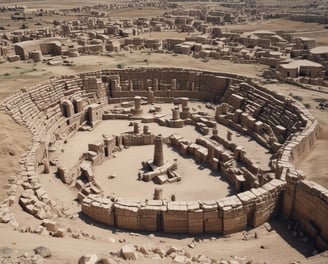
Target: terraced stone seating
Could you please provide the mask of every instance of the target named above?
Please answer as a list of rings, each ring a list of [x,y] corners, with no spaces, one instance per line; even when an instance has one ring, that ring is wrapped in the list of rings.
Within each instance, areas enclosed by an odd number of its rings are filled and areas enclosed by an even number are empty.
[[[108,115],[104,110],[107,104],[134,101],[135,95],[146,99],[151,91],[150,99],[154,103],[173,103],[176,98],[187,97],[191,99],[210,103],[216,107],[216,113],[213,119],[205,119],[187,114],[184,122],[192,124],[202,123],[209,127],[214,126],[218,122],[240,133],[251,137],[275,154],[275,159],[271,166],[271,177],[264,178],[241,147],[214,134],[210,140],[201,137],[197,142],[189,142],[176,135],[170,138],[181,154],[189,153],[197,159],[208,163],[212,169],[220,170],[225,176],[240,192],[235,195],[214,201],[181,201],[169,202],[160,200],[132,201],[103,198],[100,186],[95,181],[85,185],[72,176],[72,180],[80,190],[79,197],[84,213],[95,220],[113,226],[126,229],[148,231],[161,231],[173,233],[210,233],[227,234],[262,224],[279,213],[287,219],[299,220],[302,228],[316,243],[319,248],[328,250],[328,191],[315,183],[305,180],[303,173],[295,169],[294,164],[311,149],[318,135],[319,128],[317,122],[306,109],[295,102],[260,86],[248,78],[236,75],[190,69],[170,68],[138,68],[123,70],[106,70],[56,78],[27,89],[23,89],[3,102],[4,107],[16,122],[27,127],[33,135],[32,145],[20,160],[21,172],[10,180],[12,186],[8,203],[12,204],[16,194],[23,209],[41,219],[50,218],[61,214],[59,208],[41,186],[40,181],[39,167],[49,162],[49,150],[55,141],[77,131],[81,126],[88,125],[92,126],[102,119],[107,119]],[[234,167],[236,161],[244,163],[243,169]],[[122,142],[116,142],[114,147],[121,147]],[[143,120],[152,122],[156,120]]]

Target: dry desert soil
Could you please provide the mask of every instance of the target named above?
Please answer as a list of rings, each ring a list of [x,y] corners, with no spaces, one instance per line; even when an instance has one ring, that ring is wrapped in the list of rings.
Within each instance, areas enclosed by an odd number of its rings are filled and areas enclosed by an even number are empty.
[[[278,220],[271,221],[272,231],[270,232],[263,226],[248,231],[249,240],[245,240],[242,232],[225,237],[210,237],[204,236],[198,237],[194,249],[188,246],[196,238],[188,236],[180,236],[157,234],[153,237],[148,234],[136,234],[108,228],[93,222],[82,216],[71,219],[61,219],[58,224],[71,226],[74,231],[88,234],[81,239],[65,238],[56,238],[29,233],[16,232],[14,227],[0,224],[0,247],[10,247],[27,254],[32,254],[32,249],[41,245],[51,249],[53,256],[49,259],[44,259],[44,263],[77,263],[78,258],[85,253],[95,253],[99,256],[106,255],[121,248],[123,244],[128,243],[139,245],[150,243],[163,248],[173,245],[187,250],[194,256],[201,254],[217,259],[233,259],[233,257],[251,260],[256,263],[327,263],[327,258],[316,257],[313,261],[310,257],[314,248],[309,244],[303,242],[298,238],[293,237],[292,233],[287,230],[287,224]],[[211,60],[207,62],[184,55],[174,56],[170,54],[152,54],[140,51],[132,52],[123,52],[109,56],[83,56],[71,59],[75,66],[50,66],[43,63],[29,63],[24,61],[0,63],[0,101],[24,87],[33,85],[54,76],[73,74],[79,72],[116,68],[117,63],[128,67],[166,66],[183,67],[190,64],[194,68],[236,73],[262,81],[260,75],[267,67],[262,65],[235,64],[228,61]],[[328,124],[327,111],[317,109],[318,99],[328,99],[328,94],[299,88],[295,86],[284,84],[268,84],[267,87],[288,96],[295,96],[302,99],[301,103],[310,105],[310,112],[318,119],[321,129],[321,135],[310,153],[297,164],[297,168],[303,170],[308,177],[328,188]],[[5,187],[9,176],[18,172],[20,157],[28,147],[31,141],[31,135],[27,129],[17,124],[1,108],[0,117],[0,199],[5,198]],[[49,195],[73,212],[79,213],[79,208],[75,201],[76,193],[71,189],[63,185],[54,177],[48,176],[43,179],[43,185],[56,190],[56,193],[48,191]],[[316,38],[319,43],[328,43],[328,34],[320,25],[295,22],[288,22],[300,34]],[[281,20],[241,26],[230,26],[229,29],[240,30],[268,29],[273,30],[284,29],[286,21]],[[25,213],[16,204],[13,208],[18,223],[28,227],[36,227],[40,221]],[[90,4],[90,1],[71,1],[68,5],[67,1],[57,1],[55,8],[77,4]],[[46,7],[45,1],[33,1],[22,2],[22,4],[35,8]],[[140,16],[138,11],[124,10],[116,16]],[[143,258],[132,263],[165,263],[165,261],[156,261]],[[159,14],[159,10],[152,10],[151,16]],[[0,1],[0,4],[12,4],[12,1]],[[174,37],[186,37],[180,33],[174,33]],[[165,37],[165,33],[157,33],[156,37]],[[121,192],[118,184],[115,191]],[[224,189],[228,186],[220,186]]]

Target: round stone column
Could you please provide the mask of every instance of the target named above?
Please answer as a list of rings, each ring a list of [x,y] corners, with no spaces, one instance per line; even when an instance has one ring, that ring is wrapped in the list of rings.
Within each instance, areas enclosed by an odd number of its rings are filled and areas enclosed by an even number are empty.
[[[159,166],[163,166],[164,162],[163,147],[163,138],[161,134],[160,134],[155,137],[154,142],[155,147],[154,150],[154,156],[153,161],[154,165]]]

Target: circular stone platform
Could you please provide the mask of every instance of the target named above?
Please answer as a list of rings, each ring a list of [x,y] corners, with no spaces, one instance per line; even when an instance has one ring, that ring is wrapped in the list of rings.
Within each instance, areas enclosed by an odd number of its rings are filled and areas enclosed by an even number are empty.
[[[41,219],[49,218],[58,209],[51,197],[40,184],[43,173],[55,172],[64,183],[76,185],[83,213],[100,222],[119,228],[146,231],[162,231],[170,233],[206,233],[227,234],[263,224],[279,212],[285,217],[299,220],[303,229],[314,224],[320,231],[314,238],[319,246],[328,241],[326,219],[319,214],[313,217],[312,211],[327,212],[328,191],[304,179],[304,175],[295,169],[293,164],[312,147],[318,135],[318,124],[307,110],[290,100],[255,83],[251,79],[236,75],[191,69],[167,68],[141,68],[122,70],[107,70],[54,78],[29,89],[25,89],[6,100],[3,105],[18,123],[27,126],[33,135],[33,145],[21,160],[22,170],[18,177],[23,190],[19,194],[19,204],[28,212]],[[183,159],[180,170],[185,174],[181,182],[171,186],[187,185],[180,190],[176,187],[176,201],[167,201],[170,191],[164,190],[164,200],[152,200],[147,192],[144,199],[139,198],[140,191],[136,179],[137,173],[130,175],[140,166],[139,162],[152,158],[151,152],[154,136],[159,133],[163,134],[171,149],[165,148],[167,159],[178,157],[178,162]],[[205,185],[213,194],[215,187],[210,182],[222,177],[234,187],[235,194],[221,199],[221,192],[216,198],[204,197]],[[205,174],[204,180],[188,185],[198,173],[191,175],[192,168]],[[137,183],[122,189],[132,189],[130,199],[117,191],[121,185]],[[140,186],[155,187],[153,183],[140,183]],[[108,174],[117,174],[113,179],[106,179]],[[115,166],[122,159],[125,167]],[[133,170],[129,171],[128,164],[135,164]],[[104,181],[113,183],[108,189]],[[140,132],[137,125],[129,126],[130,122],[139,124]],[[207,174],[220,175],[219,177],[205,176]],[[205,169],[199,171],[199,164]],[[143,130],[143,125],[148,125],[147,129]],[[130,160],[129,154],[136,158]],[[133,179],[130,183],[124,179]]]

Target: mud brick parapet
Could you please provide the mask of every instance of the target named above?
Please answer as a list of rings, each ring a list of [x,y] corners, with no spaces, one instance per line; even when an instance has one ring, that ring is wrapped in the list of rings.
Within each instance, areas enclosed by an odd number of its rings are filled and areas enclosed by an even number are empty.
[[[215,120],[242,134],[248,135],[273,152],[276,158],[273,163],[271,172],[275,173],[275,179],[268,182],[259,182],[256,177],[258,170],[241,147],[213,135],[212,140],[217,143],[198,141],[201,145],[183,141],[175,138],[180,154],[191,153],[199,160],[207,162],[213,170],[222,170],[223,174],[241,190],[248,190],[217,201],[178,201],[174,202],[158,201],[129,201],[103,198],[99,195],[92,194],[81,196],[83,212],[90,217],[105,224],[133,230],[181,233],[209,233],[226,234],[262,224],[279,213],[288,219],[298,220],[301,226],[316,242],[321,249],[328,249],[328,215],[327,190],[312,182],[304,180],[304,175],[293,166],[310,150],[319,134],[319,124],[306,109],[294,101],[252,82],[250,78],[233,74],[222,73],[192,69],[170,68],[144,68],[119,70],[104,70],[54,78],[29,88],[22,88],[20,92],[6,99],[2,105],[16,122],[27,127],[33,135],[32,145],[20,160],[22,167],[20,172],[12,182],[20,181],[23,191],[11,194],[11,201],[18,195],[21,206],[27,211],[37,217],[43,219],[58,211],[55,203],[42,188],[39,177],[40,165],[47,164],[48,153],[53,143],[60,138],[64,139],[76,131],[84,124],[95,125],[102,117],[107,104],[131,101],[137,96],[155,103],[160,102],[168,102],[173,103],[176,98],[183,97],[215,104],[217,108]],[[125,141],[138,144],[151,143],[153,139],[125,137]],[[246,167],[237,175],[233,173],[233,160],[244,162]],[[215,143],[223,145],[229,151],[221,152]],[[242,181],[246,188],[240,188]]]

